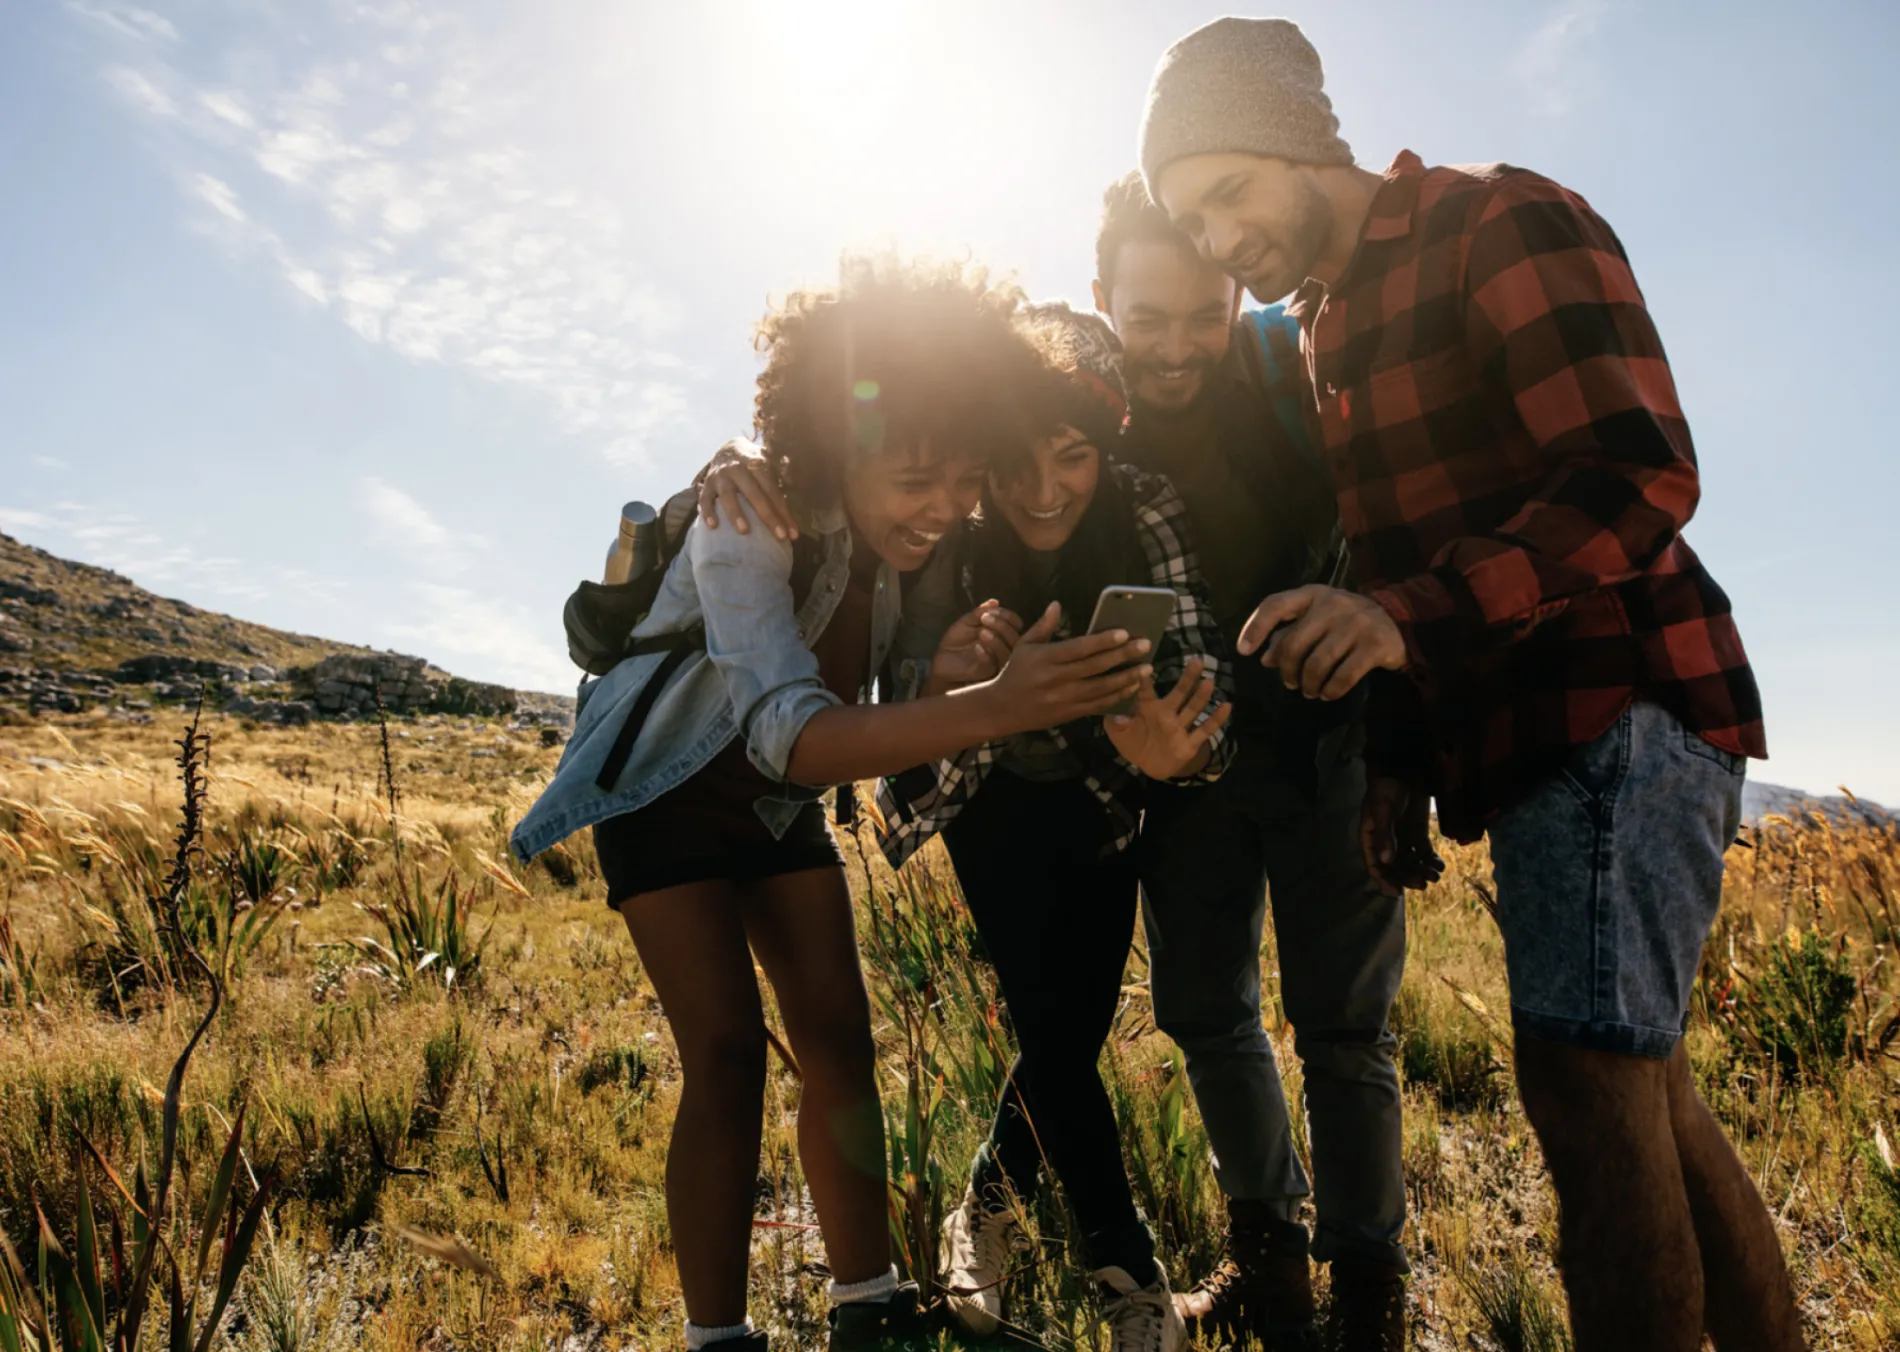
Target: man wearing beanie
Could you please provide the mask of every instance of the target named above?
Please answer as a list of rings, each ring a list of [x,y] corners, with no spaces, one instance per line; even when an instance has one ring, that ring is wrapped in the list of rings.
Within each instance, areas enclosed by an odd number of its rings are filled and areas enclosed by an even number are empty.
[[[1681,1036],[1701,950],[1719,906],[1724,851],[1738,825],[1745,758],[1766,755],[1759,698],[1726,597],[1680,535],[1699,498],[1696,459],[1663,350],[1620,241],[1580,197],[1542,176],[1506,166],[1428,168],[1408,150],[1381,176],[1355,167],[1326,97],[1318,55],[1291,22],[1227,18],[1190,33],[1164,55],[1150,85],[1139,158],[1152,194],[1200,249],[1264,301],[1293,294],[1309,388],[1352,557],[1352,591],[1312,585],[1265,598],[1237,644],[1308,695],[1338,699],[1368,681],[1368,789],[1361,822],[1369,868],[1394,888],[1427,886],[1440,870],[1428,839],[1429,802],[1452,839],[1489,838],[1511,995],[1518,1088],[1560,1196],[1563,1271],[1578,1352],[1693,1352],[1706,1330],[1719,1350],[1803,1346],[1776,1231],[1755,1187],[1694,1088]],[[1402,1326],[1374,1346],[1402,1348]]]

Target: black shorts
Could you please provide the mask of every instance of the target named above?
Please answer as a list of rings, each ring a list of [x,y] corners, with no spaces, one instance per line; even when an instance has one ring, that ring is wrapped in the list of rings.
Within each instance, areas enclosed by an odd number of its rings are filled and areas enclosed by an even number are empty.
[[[827,820],[824,801],[804,805],[783,835],[774,840],[746,803],[753,830],[726,812],[665,809],[666,795],[645,809],[608,819],[593,827],[596,850],[607,885],[607,904],[615,908],[631,897],[689,883],[718,879],[752,880],[845,863]]]

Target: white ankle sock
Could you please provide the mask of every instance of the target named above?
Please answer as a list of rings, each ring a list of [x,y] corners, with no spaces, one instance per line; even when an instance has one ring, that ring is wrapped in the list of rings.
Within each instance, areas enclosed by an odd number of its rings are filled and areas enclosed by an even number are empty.
[[[897,1270],[894,1265],[884,1274],[861,1282],[850,1284],[841,1284],[834,1281],[829,1285],[828,1292],[830,1303],[835,1306],[853,1303],[880,1303],[889,1301],[898,1289],[899,1283]]]
[[[698,1325],[688,1321],[685,1326],[685,1341],[689,1352],[697,1352],[709,1345],[728,1339],[737,1338],[753,1332],[754,1326],[749,1318],[739,1325],[710,1327]]]

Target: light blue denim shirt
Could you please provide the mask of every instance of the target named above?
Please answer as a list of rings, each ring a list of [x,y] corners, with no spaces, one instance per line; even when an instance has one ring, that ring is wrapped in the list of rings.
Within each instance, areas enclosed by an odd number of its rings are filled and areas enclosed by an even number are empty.
[[[755,803],[759,816],[777,837],[802,808],[825,790],[787,782],[787,768],[795,743],[811,716],[841,701],[824,687],[811,645],[829,624],[847,583],[853,539],[841,508],[815,519],[824,551],[809,594],[795,612],[791,590],[792,548],[749,517],[752,529],[742,534],[727,523],[712,531],[695,519],[648,614],[634,632],[641,639],[705,625],[705,650],[689,652],[653,705],[618,781],[606,792],[594,783],[632,707],[664,654],[628,657],[603,677],[582,683],[576,726],[551,782],[511,834],[512,850],[525,862],[577,830],[643,807],[697,773],[737,736],[744,737],[750,762],[780,789]],[[897,629],[900,607],[898,574],[884,562],[875,582],[869,670],[881,669]]]

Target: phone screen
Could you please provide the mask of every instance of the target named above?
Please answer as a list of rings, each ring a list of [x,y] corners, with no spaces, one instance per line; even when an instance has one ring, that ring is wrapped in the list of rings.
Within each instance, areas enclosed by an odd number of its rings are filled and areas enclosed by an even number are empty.
[[[1101,590],[1088,633],[1094,634],[1116,629],[1123,629],[1133,638],[1146,638],[1150,645],[1149,661],[1153,658],[1177,602],[1176,592],[1168,588],[1112,585]],[[1125,714],[1133,710],[1135,701],[1131,698],[1119,703],[1108,712],[1112,714]]]

